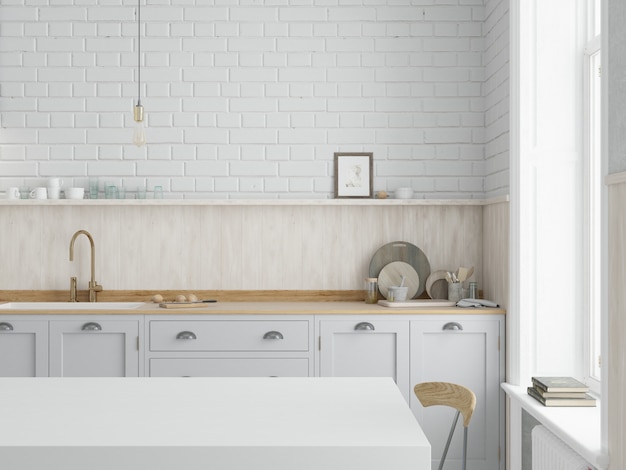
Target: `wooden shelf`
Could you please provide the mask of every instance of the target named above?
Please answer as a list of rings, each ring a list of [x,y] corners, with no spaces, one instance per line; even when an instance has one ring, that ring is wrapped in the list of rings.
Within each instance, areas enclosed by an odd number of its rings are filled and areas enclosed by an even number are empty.
[[[51,200],[14,200],[0,199],[0,206],[19,206],[23,207],[38,206],[167,206],[181,205],[186,206],[460,206],[480,206],[509,201],[509,197],[505,195],[500,197],[485,199],[356,199],[229,199],[128,199],[67,200],[65,199]]]

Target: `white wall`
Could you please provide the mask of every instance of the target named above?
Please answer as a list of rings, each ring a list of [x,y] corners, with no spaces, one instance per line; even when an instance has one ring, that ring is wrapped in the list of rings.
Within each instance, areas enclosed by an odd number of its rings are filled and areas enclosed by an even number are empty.
[[[509,23],[509,0],[485,0],[486,11],[483,32],[485,39],[484,61],[485,65],[485,79],[483,92],[485,99],[485,192],[488,197],[504,194],[508,194],[510,173],[509,133],[510,127],[510,84],[509,80],[510,72],[509,66],[510,56],[509,49],[510,45],[509,36],[510,32]]]
[[[412,186],[423,197],[481,197],[506,192],[506,165],[501,126],[505,119],[502,72],[505,68],[504,2],[476,0],[422,1],[419,6],[410,1],[342,2],[331,0],[312,3],[294,1],[262,3],[231,0],[206,7],[203,2],[149,0],[142,10],[144,37],[143,101],[147,117],[149,146],[140,150],[131,145],[132,109],[136,94],[136,3],[104,0],[87,2],[4,0],[0,3],[0,170],[0,190],[13,185],[39,185],[46,176],[63,176],[68,184],[84,185],[89,175],[129,187],[163,185],[168,197],[331,197],[333,192],[333,151],[373,151],[375,158],[375,189],[392,190],[400,186]],[[484,161],[485,116],[488,121],[489,159]],[[486,113],[482,87],[486,86],[490,107]],[[490,63],[486,77],[483,52]],[[483,33],[490,35],[486,49]]]

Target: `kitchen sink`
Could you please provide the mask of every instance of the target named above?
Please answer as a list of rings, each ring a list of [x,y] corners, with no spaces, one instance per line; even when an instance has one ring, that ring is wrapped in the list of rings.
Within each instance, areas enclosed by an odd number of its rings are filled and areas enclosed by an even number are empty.
[[[0,305],[0,310],[116,310],[135,309],[143,305],[145,302],[9,302]]]

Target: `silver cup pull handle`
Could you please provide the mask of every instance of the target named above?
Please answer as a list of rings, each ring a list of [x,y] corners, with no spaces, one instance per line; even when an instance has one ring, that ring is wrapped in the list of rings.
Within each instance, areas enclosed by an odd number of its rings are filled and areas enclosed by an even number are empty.
[[[187,340],[196,340],[197,336],[193,332],[189,331],[183,331],[179,333],[178,333],[176,337],[176,339]]]
[[[463,331],[463,328],[461,324],[457,322],[448,322],[442,328],[442,330]]]
[[[82,331],[102,331],[102,329],[101,325],[95,322],[88,322],[81,327]]]
[[[278,331],[270,331],[266,333],[265,333],[263,337],[263,339],[276,340],[280,340],[284,339],[284,337],[282,333]]]
[[[355,324],[354,330],[361,331],[375,331],[375,329],[374,325],[368,322],[361,322],[356,325]]]
[[[9,323],[5,322],[1,322],[0,325],[0,331],[13,331],[13,326]]]

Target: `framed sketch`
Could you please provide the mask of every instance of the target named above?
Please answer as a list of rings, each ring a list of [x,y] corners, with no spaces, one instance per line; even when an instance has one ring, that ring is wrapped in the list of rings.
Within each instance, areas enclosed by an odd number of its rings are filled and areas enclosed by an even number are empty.
[[[373,153],[334,153],[335,187],[335,198],[369,198],[373,196]]]

